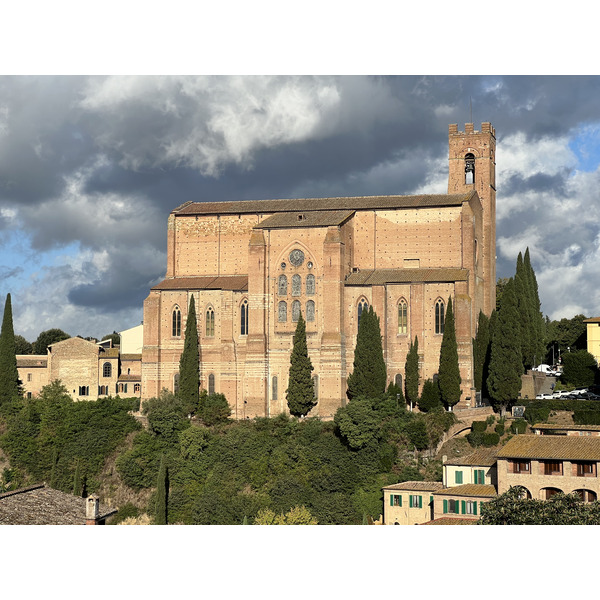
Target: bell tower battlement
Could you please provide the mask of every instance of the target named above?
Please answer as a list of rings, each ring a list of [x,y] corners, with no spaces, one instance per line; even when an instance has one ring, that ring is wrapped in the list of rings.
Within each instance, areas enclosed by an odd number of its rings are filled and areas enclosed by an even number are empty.
[[[488,122],[483,122],[480,130],[474,130],[474,123],[465,123],[465,131],[459,131],[457,124],[449,124],[449,169],[448,194],[465,193],[473,190],[477,192],[483,207],[483,227],[482,254],[484,283],[484,312],[489,316],[495,307],[496,299],[495,289],[496,283],[496,180],[495,176],[496,164],[496,136],[494,127]]]

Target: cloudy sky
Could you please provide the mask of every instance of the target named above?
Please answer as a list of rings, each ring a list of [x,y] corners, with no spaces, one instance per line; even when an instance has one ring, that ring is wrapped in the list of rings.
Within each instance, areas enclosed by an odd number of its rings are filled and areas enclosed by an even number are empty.
[[[497,131],[497,248],[499,277],[512,276],[517,254],[529,247],[540,288],[543,312],[553,318],[600,315],[600,293],[597,285],[600,266],[600,78],[579,76],[41,76],[1,76],[0,85],[0,295],[11,292],[16,332],[33,341],[44,328],[59,327],[72,335],[99,336],[136,325],[142,320],[142,304],[151,286],[163,279],[166,263],[166,221],[170,211],[183,202],[382,194],[445,193],[447,184],[447,124],[473,122],[491,121]]]

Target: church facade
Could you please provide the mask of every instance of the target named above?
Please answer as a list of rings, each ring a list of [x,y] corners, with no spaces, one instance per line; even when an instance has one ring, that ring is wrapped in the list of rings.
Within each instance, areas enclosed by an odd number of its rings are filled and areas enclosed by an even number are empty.
[[[144,304],[142,367],[142,400],[158,395],[162,389],[176,390],[190,296],[194,296],[198,323],[201,385],[210,392],[224,393],[236,419],[275,415],[287,411],[286,394],[292,339],[300,312],[306,321],[308,351],[312,362],[317,404],[309,415],[328,418],[346,402],[346,381],[352,369],[360,313],[371,305],[380,318],[383,348],[389,381],[403,384],[406,355],[411,341],[418,337],[421,384],[437,374],[447,300],[453,298],[462,392],[459,407],[474,406],[472,343],[480,309],[489,316],[495,304],[495,132],[490,123],[483,123],[479,131],[469,122],[461,132],[456,124],[449,127],[449,174],[447,194],[221,202],[189,202],[173,210],[168,221],[168,261],[165,279],[151,290]]]

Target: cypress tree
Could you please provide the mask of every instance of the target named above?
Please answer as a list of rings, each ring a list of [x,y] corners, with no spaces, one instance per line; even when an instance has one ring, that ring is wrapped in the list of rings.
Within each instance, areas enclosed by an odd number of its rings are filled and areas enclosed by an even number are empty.
[[[518,322],[517,320],[518,329],[519,343],[521,350],[521,356],[523,364],[527,366],[531,366],[530,354],[532,354],[531,349],[532,340],[531,335],[531,329],[532,324],[531,315],[531,297],[529,293],[528,278],[525,276],[522,255],[519,251],[517,259],[514,281],[514,289],[517,308]]]
[[[438,384],[429,379],[424,382],[421,396],[418,403],[419,410],[422,412],[428,412],[438,407],[441,407],[441,402],[439,388]]]
[[[474,371],[474,383],[476,390],[483,393],[484,375],[484,368],[489,349],[490,335],[490,323],[488,317],[480,310],[478,321],[477,333],[473,341]]]
[[[317,403],[314,392],[314,385],[311,374],[313,370],[313,367],[307,351],[306,331],[305,322],[301,314],[300,314],[293,339],[293,346],[290,358],[289,381],[288,388],[286,392],[287,403],[291,414],[298,417],[306,415]]]
[[[543,361],[545,353],[545,346],[544,341],[546,333],[545,330],[545,321],[541,309],[538,286],[536,276],[531,264],[529,249],[527,246],[523,261],[525,273],[528,279],[531,309],[531,320],[532,318],[531,328],[533,339],[532,346],[533,356],[538,364]]]
[[[458,362],[458,354],[456,338],[454,318],[451,298],[449,298],[444,325],[444,330],[440,354],[440,359],[438,373],[438,384],[442,401],[450,411],[453,406],[459,402],[462,391],[460,387],[461,379]]]
[[[503,412],[509,404],[517,398],[521,387],[521,376],[523,372],[523,366],[518,338],[518,319],[517,304],[514,291],[514,282],[511,278],[503,291],[501,307],[497,314],[495,324],[492,331],[489,370],[487,382],[488,392],[494,409]]]
[[[79,459],[77,459],[74,477],[73,492],[74,496],[82,496],[82,490],[80,472],[80,463]]]
[[[199,398],[199,360],[198,337],[194,295],[190,297],[185,333],[184,348],[180,358],[179,373],[179,388],[178,395],[189,408],[189,412],[192,412],[198,408]]]
[[[16,357],[15,340],[12,315],[11,295],[9,293],[6,298],[0,338],[0,404],[9,401],[14,397],[21,395],[21,390],[18,373]]]
[[[168,524],[168,494],[169,490],[168,471],[164,454],[162,454],[159,469],[157,480],[157,493],[155,509],[155,519],[154,521],[156,525],[164,525]]]
[[[405,396],[407,403],[409,403],[413,406],[417,405],[419,398],[418,389],[419,391],[419,372],[418,339],[415,335],[414,343],[411,341],[405,364]]]
[[[369,310],[362,313],[358,330],[357,339],[354,355],[353,372],[348,378],[347,383],[348,387],[347,394],[350,399],[360,396],[365,396],[369,398],[375,398],[380,397],[385,393],[387,377],[382,345],[379,318],[370,305]]]

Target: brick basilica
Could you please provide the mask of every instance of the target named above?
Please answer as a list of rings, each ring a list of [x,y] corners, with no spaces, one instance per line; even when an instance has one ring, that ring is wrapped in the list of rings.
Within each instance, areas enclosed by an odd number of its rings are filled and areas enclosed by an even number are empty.
[[[495,132],[490,123],[483,123],[479,131],[469,122],[463,131],[450,124],[448,194],[218,202],[188,202],[172,211],[168,220],[168,252],[166,278],[152,289],[144,303],[142,366],[142,400],[158,395],[162,389],[176,390],[190,296],[194,296],[198,322],[201,386],[211,392],[223,393],[231,405],[233,418],[242,419],[287,413],[286,392],[293,335],[300,312],[306,320],[308,352],[312,362],[317,404],[309,415],[329,417],[346,401],[346,380],[351,372],[360,312],[372,305],[380,319],[383,349],[389,381],[403,382],[405,361],[411,339],[418,338],[421,382],[436,375],[448,298],[453,298],[462,392],[459,407],[474,406],[472,343],[480,309],[489,316],[495,304]]]

